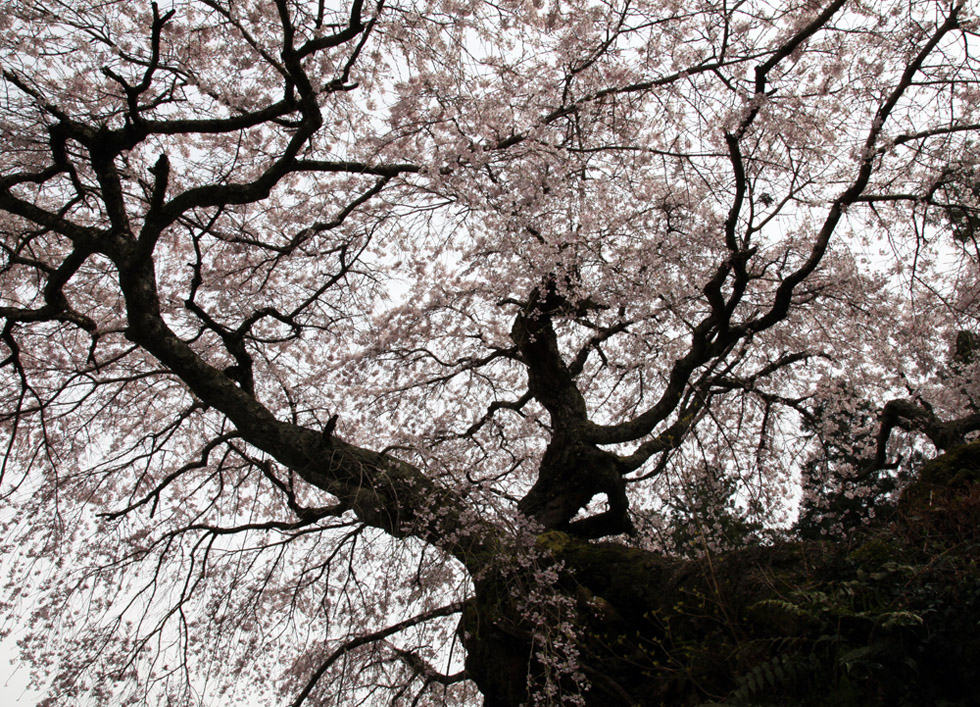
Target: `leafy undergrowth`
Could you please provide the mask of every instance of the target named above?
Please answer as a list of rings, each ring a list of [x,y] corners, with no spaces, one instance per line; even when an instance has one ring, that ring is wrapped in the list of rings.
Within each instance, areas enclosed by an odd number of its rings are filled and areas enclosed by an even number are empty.
[[[811,562],[800,545],[802,565],[794,572],[768,572],[772,595],[751,603],[737,591],[718,605],[716,614],[736,614],[726,652],[714,652],[731,670],[733,685],[706,682],[702,691],[715,697],[706,704],[753,705],[976,705],[980,669],[980,442],[961,447],[923,466],[915,483],[904,492],[891,519],[868,531],[855,550],[830,552]],[[692,684],[700,678],[692,671]],[[710,654],[711,647],[699,646]]]

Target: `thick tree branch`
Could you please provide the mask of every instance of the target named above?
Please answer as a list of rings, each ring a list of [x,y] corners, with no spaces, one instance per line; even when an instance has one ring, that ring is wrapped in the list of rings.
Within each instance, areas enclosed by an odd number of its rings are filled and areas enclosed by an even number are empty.
[[[892,432],[895,428],[923,433],[938,450],[946,451],[966,443],[966,434],[980,430],[980,413],[974,413],[950,420],[942,420],[928,405],[908,399],[895,399],[886,403],[882,410],[879,431],[876,438],[875,453],[873,468],[878,470],[887,466],[887,446]]]

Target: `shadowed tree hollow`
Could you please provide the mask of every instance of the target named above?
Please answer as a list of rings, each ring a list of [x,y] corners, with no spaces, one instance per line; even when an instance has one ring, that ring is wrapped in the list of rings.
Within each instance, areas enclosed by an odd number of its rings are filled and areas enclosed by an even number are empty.
[[[0,10],[0,514],[4,613],[46,705],[225,705],[890,704],[968,699],[956,691],[980,649],[949,616],[980,617],[975,534],[980,385],[980,48],[976,11],[963,0],[543,0],[494,3],[464,0],[160,0],[10,0]]]

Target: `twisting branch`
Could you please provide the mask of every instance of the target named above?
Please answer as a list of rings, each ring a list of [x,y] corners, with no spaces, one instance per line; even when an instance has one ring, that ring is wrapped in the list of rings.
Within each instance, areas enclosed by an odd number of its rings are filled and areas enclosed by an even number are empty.
[[[887,447],[892,431],[897,428],[910,432],[922,432],[939,451],[946,451],[956,446],[965,444],[967,433],[980,431],[980,413],[974,413],[950,420],[943,421],[929,405],[922,401],[915,401],[908,399],[895,399],[885,403],[880,416],[880,425],[876,440],[873,468],[878,469],[887,467]]]

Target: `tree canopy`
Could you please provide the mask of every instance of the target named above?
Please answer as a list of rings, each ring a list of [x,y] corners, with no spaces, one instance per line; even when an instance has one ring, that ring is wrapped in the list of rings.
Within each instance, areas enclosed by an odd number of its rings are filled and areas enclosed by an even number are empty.
[[[5,612],[22,618],[22,652],[53,704],[477,704],[505,704],[515,693],[477,665],[508,655],[531,703],[643,700],[582,657],[583,601],[601,615],[607,604],[568,589],[574,571],[599,582],[595,566],[651,568],[654,556],[672,562],[793,536],[839,538],[891,505],[922,459],[967,443],[980,428],[980,26],[966,0],[388,0],[327,3],[322,0],[9,0],[0,11],[0,488]]]

